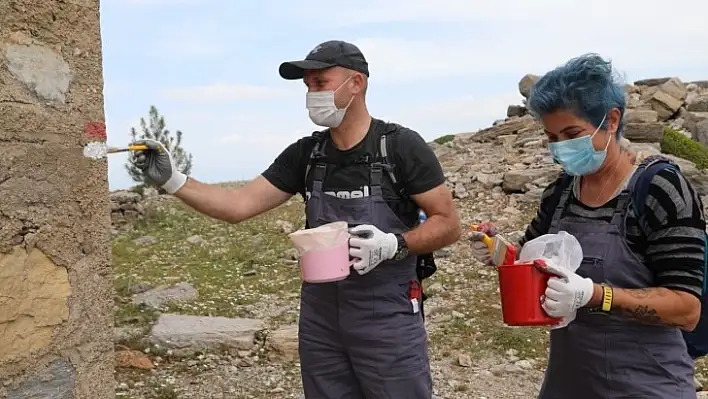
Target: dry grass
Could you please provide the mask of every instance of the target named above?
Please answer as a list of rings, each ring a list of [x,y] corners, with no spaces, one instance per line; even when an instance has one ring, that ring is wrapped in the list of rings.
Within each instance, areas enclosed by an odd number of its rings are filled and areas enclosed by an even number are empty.
[[[130,304],[131,287],[138,284],[169,285],[184,282],[190,283],[198,290],[199,298],[194,301],[170,305],[161,311],[213,316],[266,318],[270,327],[296,321],[300,278],[296,263],[292,260],[293,248],[277,221],[287,221],[297,228],[304,226],[303,205],[295,199],[288,204],[237,226],[219,222],[199,214],[177,201],[165,202],[150,219],[115,237],[113,244],[113,260],[116,294],[116,326],[148,326],[156,319],[156,312]],[[438,259],[439,272],[426,282],[426,287],[445,287],[440,292],[432,292],[426,310],[432,360],[467,382],[475,379],[455,363],[459,354],[468,354],[475,362],[509,357],[510,350],[520,358],[533,359],[540,368],[544,365],[548,332],[541,328],[510,328],[502,323],[496,272],[471,260],[463,242],[451,248],[451,257]],[[189,363],[173,361],[153,349],[150,355],[159,359],[161,374],[168,373],[176,379],[155,383],[149,372],[122,369],[117,372],[118,381],[133,386],[141,386],[141,399],[181,398],[180,391],[190,380],[192,384],[207,384],[202,381],[217,372],[222,365],[208,362],[210,354],[203,354],[205,366],[199,358]],[[253,397],[286,398],[299,389],[299,377],[295,363],[275,366],[286,379],[286,393],[274,394],[262,387],[247,393]],[[462,398],[474,383],[470,382],[450,386],[451,395]],[[136,244],[135,239],[152,235],[158,242],[145,246]],[[188,243],[187,238],[195,235],[202,237],[202,243],[198,245]],[[254,366],[272,370],[272,366],[264,361]],[[246,388],[242,386],[231,397],[239,397]],[[144,346],[136,342],[128,346],[143,350]]]
[[[258,303],[268,294],[283,294],[296,293],[299,286],[299,273],[295,263],[290,259],[292,248],[287,237],[276,223],[277,219],[301,226],[302,206],[294,201],[293,203],[238,225],[232,225],[200,215],[181,203],[174,202],[157,211],[150,219],[137,225],[135,229],[115,238],[113,242],[113,267],[115,279],[115,289],[119,296],[127,300],[132,286],[145,283],[155,286],[186,282],[191,284],[199,291],[199,300],[192,302],[173,305],[167,310],[186,314],[234,317],[248,317],[250,307],[246,306]],[[116,317],[117,326],[123,324],[142,310],[123,302]],[[135,239],[150,235],[158,239],[157,243],[147,246],[141,246],[135,243]],[[195,235],[201,236],[201,244],[189,244],[187,238]],[[145,316],[146,321],[150,321],[151,317]]]

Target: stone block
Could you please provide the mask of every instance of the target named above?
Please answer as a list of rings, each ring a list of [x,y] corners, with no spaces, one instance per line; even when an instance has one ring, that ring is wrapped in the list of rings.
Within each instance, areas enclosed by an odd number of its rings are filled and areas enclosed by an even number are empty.
[[[76,377],[76,371],[70,362],[63,360],[56,360],[26,380],[21,382],[18,387],[9,389],[7,399],[74,399],[73,390]]]
[[[207,349],[222,349],[226,348],[238,350],[250,350],[254,345],[255,334],[264,328],[263,320],[219,317],[210,317],[172,314],[162,314],[152,329],[150,337],[151,341],[164,347],[176,350],[177,354],[187,354],[191,352]]]
[[[651,104],[654,110],[658,112],[659,119],[663,121],[668,119],[676,113],[680,109],[683,104],[683,102],[660,90],[657,90],[652,96],[649,101]]]
[[[658,122],[650,123],[640,123],[626,123],[622,135],[632,142],[653,143],[657,143],[662,141],[664,132],[664,125]]]
[[[6,48],[7,68],[17,79],[23,83],[32,91],[43,100],[62,104],[66,103],[66,93],[73,78],[73,74],[68,64],[61,55],[46,47],[36,45],[8,44]]]
[[[16,245],[10,254],[0,254],[0,326],[0,359],[6,359],[29,356],[34,351],[45,349],[50,345],[55,327],[68,319],[69,315],[68,299],[71,293],[67,270],[55,264],[36,247],[28,252],[22,247]]]
[[[636,122],[643,123],[650,123],[658,121],[658,114],[655,110],[635,109],[627,109],[625,113],[625,123],[632,123]]]

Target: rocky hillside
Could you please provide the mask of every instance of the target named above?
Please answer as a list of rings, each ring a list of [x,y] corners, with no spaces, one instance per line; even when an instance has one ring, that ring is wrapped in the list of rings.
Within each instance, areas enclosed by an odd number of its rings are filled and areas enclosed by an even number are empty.
[[[431,144],[448,174],[448,182],[456,198],[463,200],[476,195],[483,195],[486,191],[499,186],[514,208],[519,201],[535,203],[542,191],[552,179],[558,175],[560,167],[552,162],[542,126],[529,115],[523,105],[509,105],[507,112],[508,118],[495,122],[492,127],[475,132],[448,136]],[[677,78],[662,78],[642,80],[626,86],[628,108],[625,114],[625,125],[622,145],[627,151],[635,153],[641,158],[648,155],[661,153],[677,162],[689,179],[703,196],[708,196],[708,93],[708,80],[684,84]],[[519,89],[522,95],[527,96],[535,76],[527,75],[519,83]]]
[[[142,194],[123,191],[112,193],[114,229],[113,261],[115,280],[117,397],[149,399],[192,398],[299,398],[300,386],[297,364],[297,325],[299,273],[287,233],[304,225],[303,206],[296,197],[280,208],[238,225],[229,225],[201,216],[173,199],[148,190]],[[495,271],[472,260],[467,244],[463,241],[437,252],[438,273],[425,282],[427,325],[436,396],[440,398],[535,399],[545,365],[548,331],[544,328],[511,328],[502,323]],[[518,237],[531,219],[542,190],[560,171],[551,161],[542,130],[521,105],[510,105],[505,119],[477,132],[448,136],[431,144],[443,165],[465,226],[484,220],[494,220],[508,238]],[[628,86],[627,139],[623,145],[640,157],[663,150],[671,153],[708,203],[708,150],[703,146],[708,120],[708,83],[683,84],[675,78],[644,80]],[[528,74],[518,85],[524,95],[534,77]],[[698,372],[707,372],[703,362]]]

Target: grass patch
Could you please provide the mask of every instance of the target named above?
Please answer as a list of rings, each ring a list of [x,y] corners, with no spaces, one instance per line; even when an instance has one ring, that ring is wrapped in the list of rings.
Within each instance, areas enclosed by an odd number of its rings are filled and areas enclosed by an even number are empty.
[[[440,310],[446,320],[440,323],[440,327],[430,333],[431,345],[444,357],[457,353],[465,353],[475,358],[483,357],[490,352],[503,356],[511,349],[515,350],[520,358],[545,358],[549,334],[547,328],[537,327],[508,327],[503,322],[499,294],[496,290],[498,286],[496,274],[493,270],[480,268],[470,270],[462,276],[435,274],[427,285],[437,282],[450,289],[444,296],[461,298],[450,307]]]
[[[434,140],[434,142],[441,145],[451,141],[454,139],[455,135],[453,135],[449,134],[451,135],[446,135],[439,137]]]
[[[708,147],[687,137],[680,132],[674,130],[669,127],[665,127],[663,139],[661,143],[661,151],[690,161],[695,163],[697,169],[702,170],[708,169]]]
[[[125,303],[116,310],[114,317],[116,322],[116,326],[134,325],[141,326],[153,323],[157,319],[158,315],[154,310],[141,306],[129,303]]]
[[[116,325],[149,323],[154,320],[155,312],[130,304],[128,299],[131,295],[130,287],[137,284],[168,285],[184,282],[192,284],[198,291],[199,297],[197,301],[174,304],[163,310],[185,314],[234,317],[244,316],[243,305],[257,303],[264,295],[295,292],[300,283],[299,272],[295,263],[287,258],[294,251],[287,236],[276,222],[280,220],[288,222],[297,228],[302,226],[302,204],[295,201],[278,209],[237,225],[219,222],[198,213],[179,202],[171,202],[166,204],[147,220],[136,225],[134,229],[115,237],[113,241],[113,264],[115,290],[120,299],[116,316]],[[157,239],[156,243],[142,246],[136,243],[136,238],[151,236]],[[187,243],[187,237],[199,235],[203,241],[199,244]]]

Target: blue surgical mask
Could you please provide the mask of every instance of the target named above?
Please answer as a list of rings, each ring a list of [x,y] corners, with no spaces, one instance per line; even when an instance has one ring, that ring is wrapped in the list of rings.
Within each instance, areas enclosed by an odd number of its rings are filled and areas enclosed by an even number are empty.
[[[555,162],[559,163],[568,174],[575,176],[583,176],[592,174],[599,170],[605,160],[608,146],[611,139],[611,135],[604,150],[600,151],[596,151],[592,142],[593,137],[597,133],[604,122],[605,117],[592,135],[585,136],[573,139],[550,143],[549,148]]]

